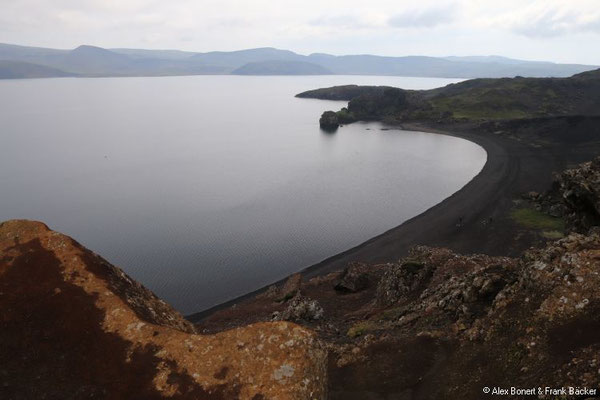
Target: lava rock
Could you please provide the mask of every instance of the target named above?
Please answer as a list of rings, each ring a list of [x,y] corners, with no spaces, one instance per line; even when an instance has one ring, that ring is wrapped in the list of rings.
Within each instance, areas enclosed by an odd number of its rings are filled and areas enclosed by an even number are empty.
[[[334,289],[339,292],[350,293],[355,293],[366,289],[369,285],[368,265],[360,263],[351,263],[343,271],[339,281],[335,284]]]
[[[275,312],[272,317],[272,320],[277,321],[294,321],[298,322],[303,321],[310,321],[322,319],[324,313],[323,309],[317,301],[301,295],[296,295],[289,303],[286,309],[280,312]]]

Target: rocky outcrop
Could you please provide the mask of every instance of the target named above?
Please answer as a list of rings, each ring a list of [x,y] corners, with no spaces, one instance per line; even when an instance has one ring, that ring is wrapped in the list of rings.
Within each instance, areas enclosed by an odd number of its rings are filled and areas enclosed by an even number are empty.
[[[378,285],[377,302],[369,317],[353,324],[346,334],[354,340],[353,345],[341,340],[332,346],[332,361],[336,367],[330,369],[332,398],[360,398],[370,391],[381,391],[370,398],[383,398],[390,393],[413,393],[411,398],[480,399],[482,387],[489,385],[522,387],[543,386],[543,382],[562,382],[559,386],[595,389],[599,386],[600,339],[595,332],[600,326],[600,296],[596,290],[600,282],[600,236],[596,233],[584,235],[574,233],[541,249],[532,249],[519,259],[478,255],[459,255],[448,250],[423,247],[413,249],[410,256],[398,263],[389,264]],[[377,374],[372,369],[383,371]]]
[[[391,306],[406,302],[419,305],[413,311],[417,312],[432,307],[443,309],[452,313],[465,314],[471,314],[468,309],[477,308],[490,304],[496,294],[506,285],[515,279],[515,261],[505,257],[491,257],[484,255],[459,256],[446,249],[437,249],[421,246],[412,249],[409,257],[397,264],[391,264],[379,282],[377,290],[377,303],[386,306]]]
[[[369,265],[362,263],[350,263],[343,271],[339,279],[335,284],[334,289],[339,292],[346,293],[355,293],[365,289],[369,286],[370,282],[369,271]]]
[[[0,226],[0,399],[163,399],[322,399],[326,397],[326,354],[311,331],[289,322],[259,323],[211,335],[196,335],[194,327],[169,306],[124,273],[70,238],[49,229],[41,223],[26,221],[7,221]]]
[[[567,230],[586,234],[591,228],[600,229],[600,156],[593,160],[577,165],[560,173],[554,174],[554,181],[551,189],[545,193],[530,192],[522,194],[522,198],[531,202],[534,208],[553,217],[559,217],[564,219]]]
[[[580,232],[585,232],[593,226],[600,226],[600,157],[597,157],[595,160],[581,164],[574,168],[566,170],[560,174],[556,176],[556,185],[557,189],[566,209],[566,219],[569,227]]]

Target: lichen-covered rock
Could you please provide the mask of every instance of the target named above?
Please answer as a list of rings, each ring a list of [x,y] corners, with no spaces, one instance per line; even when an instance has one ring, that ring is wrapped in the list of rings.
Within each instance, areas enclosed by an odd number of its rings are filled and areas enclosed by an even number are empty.
[[[322,319],[324,313],[323,309],[317,301],[300,295],[297,295],[291,300],[286,308],[280,312],[275,312],[272,318],[273,320],[282,321],[310,321]]]
[[[447,250],[442,250],[434,252],[425,250],[425,248],[416,248],[411,250],[410,256],[398,263],[389,264],[377,286],[376,299],[377,304],[384,306],[392,305],[406,298],[420,288],[423,289],[425,285],[431,277],[433,272],[434,266],[453,256],[451,252]]]
[[[600,238],[599,234],[585,235],[573,233],[565,238],[552,243],[543,249],[532,249],[525,255],[524,260],[525,267],[519,283],[518,289],[534,292],[541,292],[545,294],[537,311],[537,317],[544,317],[551,320],[573,317],[583,311],[592,301],[596,303],[600,300],[597,290],[600,284]]]
[[[480,255],[460,256],[446,249],[438,249],[422,246],[411,249],[411,256],[397,264],[391,264],[379,283],[377,293],[377,304],[387,306],[404,303],[405,310],[402,314],[405,319],[410,315],[417,317],[434,309],[440,310],[447,315],[449,319],[455,321],[460,318],[471,319],[485,312],[491,305],[496,295],[509,283],[515,280],[516,261],[508,258]]]
[[[36,399],[322,399],[326,397],[326,354],[311,331],[288,322],[260,323],[207,336],[194,334],[194,328],[169,306],[117,268],[111,265],[67,236],[49,230],[44,224],[27,221],[7,221],[0,226],[0,399]]]

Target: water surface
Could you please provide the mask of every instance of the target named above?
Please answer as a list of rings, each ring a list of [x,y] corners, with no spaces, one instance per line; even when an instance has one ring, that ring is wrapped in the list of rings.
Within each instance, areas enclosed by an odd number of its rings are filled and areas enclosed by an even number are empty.
[[[343,76],[290,77],[196,76],[190,77],[140,78],[56,79],[0,81],[0,220],[19,218],[40,220],[71,236],[120,267],[184,313],[199,311],[274,281],[360,243],[395,226],[433,206],[466,184],[483,166],[487,155],[481,147],[461,139],[433,134],[383,129],[379,123],[355,123],[330,134],[319,131],[318,118],[323,110],[341,108],[345,103],[293,98],[295,93],[316,88],[348,83],[389,85],[415,89],[437,87],[454,81],[446,79]]]

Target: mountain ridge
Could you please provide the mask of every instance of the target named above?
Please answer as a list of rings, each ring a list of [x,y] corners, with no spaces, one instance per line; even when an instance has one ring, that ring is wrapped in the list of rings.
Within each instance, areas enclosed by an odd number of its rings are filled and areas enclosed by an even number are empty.
[[[26,63],[56,70],[52,76],[146,76],[224,74],[236,74],[241,70],[243,74],[270,75],[302,75],[325,74],[350,75],[377,75],[456,78],[492,78],[522,76],[529,77],[565,77],[597,68],[597,66],[578,64],[561,64],[544,61],[518,60],[500,56],[463,56],[435,57],[414,55],[394,57],[365,54],[340,56],[323,53],[304,55],[288,50],[266,47],[229,51],[191,52],[176,50],[157,50],[122,48],[109,49],[90,45],[82,45],[70,50],[23,46],[0,43],[0,60]],[[33,77],[25,70],[21,72],[18,68],[10,73],[0,73],[0,79]]]

